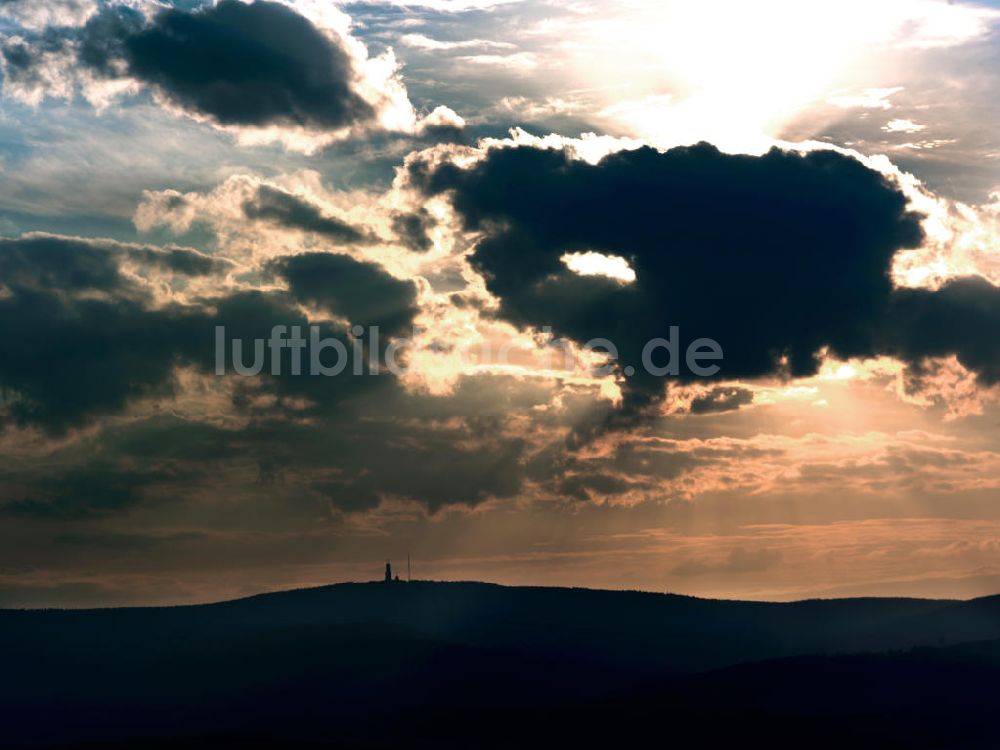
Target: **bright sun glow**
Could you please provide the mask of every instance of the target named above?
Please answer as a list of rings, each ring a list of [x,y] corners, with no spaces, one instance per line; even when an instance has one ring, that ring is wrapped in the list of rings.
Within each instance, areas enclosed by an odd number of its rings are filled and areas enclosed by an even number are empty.
[[[709,1],[697,3],[672,1],[630,6],[629,16],[594,19],[587,40],[573,45],[574,67],[590,84],[607,92],[607,106],[601,115],[627,129],[630,135],[650,140],[663,147],[706,139],[730,151],[758,152],[768,149],[784,123],[810,103],[826,98],[836,88],[853,86],[852,71],[878,66],[886,50],[908,47],[943,47],[985,34],[996,11],[929,0],[883,0],[877,3],[848,0],[831,6],[818,23],[816,9],[807,12],[798,0],[761,0],[751,3]],[[610,56],[594,53],[603,46],[628,48],[629,56]]]

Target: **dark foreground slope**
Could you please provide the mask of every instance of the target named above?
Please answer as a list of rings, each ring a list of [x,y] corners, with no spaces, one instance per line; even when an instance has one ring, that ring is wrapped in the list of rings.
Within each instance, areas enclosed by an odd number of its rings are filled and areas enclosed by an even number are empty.
[[[220,604],[189,607],[75,611],[0,611],[0,744],[11,747],[117,742],[124,746],[252,746],[407,747],[607,746],[643,736],[671,741],[764,738],[774,744],[913,746],[991,746],[1000,741],[1000,732],[990,720],[1000,697],[1000,597],[963,602],[892,599],[827,600],[779,604],[715,601],[655,594],[420,582],[409,584],[351,584],[266,595]]]

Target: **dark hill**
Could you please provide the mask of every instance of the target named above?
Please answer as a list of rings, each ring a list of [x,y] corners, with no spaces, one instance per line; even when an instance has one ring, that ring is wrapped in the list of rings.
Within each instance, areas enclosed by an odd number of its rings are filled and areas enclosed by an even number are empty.
[[[959,652],[941,645],[1000,639],[1000,596],[966,602],[901,599],[816,600],[788,603],[718,601],[649,593],[493,586],[485,583],[348,584],[262,595],[224,603],[184,607],[89,610],[0,611],[0,743],[10,746],[58,744],[84,740],[153,743],[215,738],[285,747],[297,741],[344,747],[394,746],[405,737],[407,747],[503,746],[517,735],[521,746],[555,735],[581,746],[628,721],[638,727],[672,715],[677,729],[697,729],[688,719],[700,716],[717,731],[734,724],[716,719],[737,717],[745,728],[807,727],[821,719],[867,715],[881,705],[871,686],[885,683],[906,707],[923,705],[912,691],[936,674],[973,683],[998,676],[994,650]],[[967,726],[972,719],[953,708],[939,714],[946,734],[953,719]],[[887,731],[900,716],[896,710],[881,727]],[[970,654],[953,663],[944,654]],[[861,709],[847,704],[868,695]]]

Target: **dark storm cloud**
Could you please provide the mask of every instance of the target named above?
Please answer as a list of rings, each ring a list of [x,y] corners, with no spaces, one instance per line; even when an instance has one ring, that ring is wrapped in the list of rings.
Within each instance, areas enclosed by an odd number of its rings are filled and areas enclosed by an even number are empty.
[[[113,291],[128,288],[133,282],[119,272],[120,261],[129,260],[143,267],[158,269],[185,276],[202,276],[225,272],[232,267],[231,262],[203,254],[191,248],[138,246],[106,240],[89,240],[38,233],[25,235],[19,238],[0,238],[0,283],[16,288]]]
[[[748,389],[737,387],[719,387],[713,389],[709,392],[692,400],[690,410],[691,414],[704,414],[717,413],[736,410],[753,402],[753,392]]]
[[[272,222],[284,227],[314,233],[341,244],[357,244],[370,243],[375,239],[371,233],[361,230],[338,218],[324,214],[320,207],[302,198],[282,190],[265,185],[260,185],[253,199],[246,201],[242,208],[247,218]]]
[[[965,368],[977,374],[980,381],[991,385],[1000,381],[1000,289],[977,276],[953,279],[937,291],[921,289],[901,289],[894,293],[883,345],[884,349],[919,369],[923,358],[954,355]]]
[[[0,339],[0,384],[8,390],[1,419],[21,424],[35,424],[56,432],[83,422],[90,414],[120,411],[131,398],[171,393],[173,365],[181,359],[193,359],[210,345],[209,317],[205,312],[172,304],[153,306],[151,291],[120,271],[123,259],[184,274],[205,274],[222,267],[221,262],[187,249],[163,250],[104,241],[89,241],[46,235],[31,235],[19,239],[0,239],[0,280],[8,293],[0,297],[0,320],[4,334]]]
[[[454,504],[469,506],[497,497],[512,497],[524,487],[528,449],[524,439],[506,432],[506,416],[547,400],[549,391],[494,378],[464,382],[451,397],[406,394],[393,376],[290,377],[286,358],[282,376],[231,380],[233,410],[246,420],[235,430],[163,414],[103,424],[95,440],[76,441],[50,458],[0,473],[4,515],[36,522],[93,524],[96,530],[58,539],[61,545],[134,549],[145,541],[101,535],[100,523],[158,503],[176,502],[211,491],[215,476],[224,477],[228,493],[252,493],[266,478],[268,495],[296,502],[299,514],[366,511],[389,497],[418,502],[432,511]],[[322,337],[336,337],[350,349],[344,327],[305,318],[298,306],[303,300],[326,309],[333,315],[381,325],[388,331],[404,330],[416,312],[416,285],[393,278],[376,266],[338,255],[316,253],[275,260],[270,270],[288,281],[289,291],[244,290],[179,306],[153,301],[149,288],[119,270],[120,263],[202,269],[201,256],[178,263],[171,253],[154,248],[49,236],[36,236],[0,242],[0,271],[6,287],[0,298],[0,324],[5,332],[0,353],[0,382],[5,387],[4,423],[38,427],[54,435],[126,409],[131,401],[150,395],[175,395],[174,368],[184,364],[208,375],[214,364],[213,327],[225,325],[228,337],[249,340],[266,336],[273,325],[320,324]]]
[[[6,286],[17,289],[53,289],[72,290],[95,289],[113,292],[127,282],[119,271],[113,245],[103,245],[67,238],[48,236],[30,236],[16,239],[0,238],[0,280]]]
[[[45,53],[71,53],[79,67],[105,79],[131,77],[154,87],[169,100],[191,112],[201,114],[222,125],[247,126],[289,125],[324,130],[340,129],[373,119],[376,110],[356,91],[357,77],[352,58],[340,39],[333,39],[287,5],[261,0],[248,4],[234,0],[224,0],[213,6],[162,9],[150,22],[134,8],[117,4],[103,5],[81,28],[48,28],[42,33],[25,32],[20,39],[3,38],[1,52],[7,78],[25,85],[45,83],[40,69]]]
[[[416,300],[417,288],[413,282],[396,279],[378,266],[358,261],[348,256],[329,253],[307,253],[283,258],[272,263],[270,268],[288,282],[291,294],[303,302],[320,306],[331,313],[363,327],[378,326],[383,333],[393,335],[404,333],[410,327],[417,312]]]
[[[4,418],[22,425],[33,424],[55,432],[83,423],[94,414],[120,412],[131,399],[173,393],[173,366],[184,359],[195,359],[200,338],[203,350],[210,345],[211,321],[204,314],[172,305],[154,310],[140,299],[124,297],[71,297],[56,291],[43,291],[22,287],[0,300],[0,319],[5,334],[0,341],[0,383],[15,395],[8,395]]]
[[[750,378],[782,370],[798,377],[815,373],[823,346],[843,358],[873,353],[892,290],[889,271],[894,253],[923,241],[918,215],[908,212],[905,196],[881,175],[849,157],[825,150],[803,154],[774,150],[761,157],[723,154],[709,144],[658,152],[649,148],[613,153],[594,166],[572,158],[563,151],[525,147],[493,149],[468,169],[446,164],[431,170],[418,162],[411,170],[412,180],[428,194],[449,193],[466,227],[484,233],[471,260],[500,302],[502,316],[520,325],[552,326],[554,333],[581,342],[600,336],[616,343],[623,363],[637,368],[625,389],[625,410],[639,409],[663,396],[663,380],[643,375],[640,353],[647,340],[668,336],[670,325],[680,326],[681,350],[694,338],[709,337],[721,343],[725,356],[720,377]],[[638,276],[627,286],[601,277],[578,277],[559,261],[564,253],[592,250],[625,257]]]
[[[159,88],[165,95],[185,108],[208,115],[221,124],[260,126],[275,123],[321,128],[340,128],[373,118],[373,108],[352,89],[355,76],[350,57],[341,44],[332,41],[306,19],[284,5],[259,0],[249,5],[235,0],[223,0],[214,7],[194,12],[169,9],[157,15],[151,26],[127,37],[124,46],[130,74]]]
[[[274,325],[320,325],[322,337],[338,337],[349,351],[347,334],[327,322],[306,320],[295,297],[283,292],[238,291],[224,296],[181,304],[154,300],[151,288],[120,272],[124,260],[181,273],[201,273],[230,267],[199,253],[177,248],[168,250],[44,235],[0,240],[0,330],[0,385],[5,389],[0,411],[0,424],[34,425],[55,434],[86,423],[96,415],[120,413],[132,400],[148,397],[171,397],[175,391],[174,371],[178,365],[189,365],[205,373],[214,370],[214,327],[225,326],[228,337],[249,341],[267,336]],[[312,288],[308,279],[300,279],[304,295],[317,294],[317,301],[341,313],[362,314],[394,331],[413,317],[414,286],[350,259],[318,264],[322,279],[344,295],[340,302],[329,289]],[[319,409],[331,409],[341,400],[389,384],[390,375],[380,378],[274,378],[263,386],[281,397],[305,397]],[[290,260],[280,266],[297,281],[304,261]]]

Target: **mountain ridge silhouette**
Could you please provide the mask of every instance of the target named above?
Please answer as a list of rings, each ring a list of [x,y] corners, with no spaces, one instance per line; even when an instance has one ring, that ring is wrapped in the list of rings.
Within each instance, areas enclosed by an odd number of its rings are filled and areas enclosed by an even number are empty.
[[[995,728],[977,721],[978,693],[960,685],[989,686],[1000,676],[1000,595],[968,600],[893,598],[813,599],[783,603],[701,599],[675,594],[557,587],[511,587],[481,582],[349,583],[260,594],[223,602],[182,606],[69,610],[0,610],[0,747],[69,747],[76,743],[141,743],[144,747],[239,741],[239,747],[289,747],[298,742],[323,747],[502,747],[515,740],[523,747],[612,742],[623,727],[647,730],[668,715],[685,738],[729,740],[729,729],[773,738],[777,731],[821,747],[823,736],[856,743],[859,737],[906,737],[909,747],[931,738],[994,738]],[[825,696],[814,708],[807,696]]]

